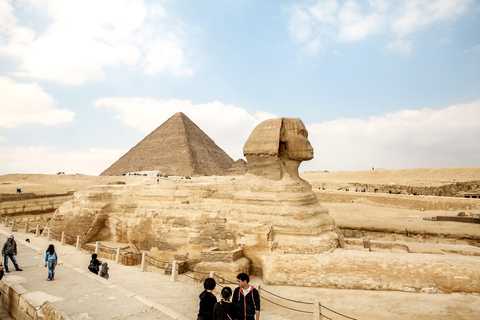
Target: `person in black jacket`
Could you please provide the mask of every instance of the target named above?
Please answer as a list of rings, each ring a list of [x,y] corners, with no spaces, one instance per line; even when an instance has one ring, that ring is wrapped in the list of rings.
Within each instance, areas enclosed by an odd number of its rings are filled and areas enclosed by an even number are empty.
[[[99,267],[102,263],[101,261],[97,259],[98,255],[96,254],[92,254],[92,258],[88,267],[89,271],[90,271],[98,275],[99,271]]]
[[[211,278],[206,278],[204,281],[204,290],[199,296],[200,301],[199,312],[196,320],[213,320],[213,309],[217,301],[217,299],[213,293],[212,293],[216,285],[215,279]]]
[[[240,273],[237,278],[238,287],[234,291],[233,295],[232,302],[236,304],[239,315],[240,315],[239,319],[244,320],[259,320],[260,310],[260,298],[258,290],[249,284],[249,276],[244,273]]]
[[[230,301],[232,294],[232,289],[229,287],[224,287],[221,292],[221,297],[222,295],[221,301],[217,302],[214,307],[213,312],[213,320],[236,320],[240,319],[238,314],[236,305]]]

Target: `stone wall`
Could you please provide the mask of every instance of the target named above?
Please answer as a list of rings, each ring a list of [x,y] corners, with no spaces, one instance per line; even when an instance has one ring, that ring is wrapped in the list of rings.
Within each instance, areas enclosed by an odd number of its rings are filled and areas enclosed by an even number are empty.
[[[360,203],[378,206],[386,206],[394,208],[421,210],[422,208],[425,210],[480,210],[480,199],[453,198],[447,197],[421,196],[394,194],[385,194],[364,192],[320,190],[316,189],[314,191],[318,199],[322,203]]]
[[[47,197],[43,197],[32,199],[25,200],[21,201],[8,201],[0,202],[0,214],[4,217],[28,215],[47,214],[51,214],[50,217],[52,216],[55,211],[66,201],[73,199],[73,195],[62,195],[64,196]]]
[[[264,264],[270,267],[264,269],[264,280],[266,284],[284,285],[311,286],[340,289],[404,291],[409,292],[444,293],[461,292],[480,293],[480,258],[471,256],[403,253],[405,254],[381,252],[383,253],[343,250],[336,249],[333,253],[318,254],[313,258],[302,255],[272,255],[264,257]]]

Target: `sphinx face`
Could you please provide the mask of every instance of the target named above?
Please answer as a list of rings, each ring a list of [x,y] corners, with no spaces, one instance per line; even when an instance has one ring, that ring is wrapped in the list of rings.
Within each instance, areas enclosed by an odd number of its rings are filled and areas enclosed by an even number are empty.
[[[313,148],[310,143],[308,139],[308,133],[303,123],[300,119],[296,118],[284,118],[283,121],[281,136],[280,141],[280,147],[279,154],[281,158],[286,158],[292,160],[302,161],[311,160],[313,157]]]

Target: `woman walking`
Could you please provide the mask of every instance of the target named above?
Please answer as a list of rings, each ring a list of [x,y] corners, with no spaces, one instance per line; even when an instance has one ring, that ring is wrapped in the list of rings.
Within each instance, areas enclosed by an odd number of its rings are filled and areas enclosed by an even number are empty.
[[[54,275],[55,267],[57,264],[57,255],[53,244],[50,244],[46,252],[45,261],[45,267],[49,266],[48,267],[48,276],[47,281],[53,281],[54,279]]]

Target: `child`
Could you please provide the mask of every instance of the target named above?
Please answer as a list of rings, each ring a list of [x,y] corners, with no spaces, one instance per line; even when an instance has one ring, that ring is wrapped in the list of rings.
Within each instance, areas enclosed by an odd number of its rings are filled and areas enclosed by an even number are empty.
[[[46,251],[45,262],[45,266],[46,268],[48,264],[48,276],[47,281],[53,281],[54,279],[54,275],[55,267],[57,264],[57,255],[53,244],[50,244],[47,250]]]
[[[97,259],[98,254],[92,254],[92,258],[88,267],[89,270],[94,273],[98,275],[99,271],[99,266],[103,263]]]
[[[233,320],[240,319],[237,311],[237,307],[230,301],[232,294],[232,289],[229,287],[224,287],[221,292],[221,297],[222,295],[221,301],[216,303],[213,310],[213,320]]]
[[[99,273],[99,276],[106,278],[104,279],[109,279],[109,275],[108,272],[109,268],[107,263],[103,261],[101,269]]]
[[[197,320],[213,320],[213,310],[215,303],[216,305],[217,300],[215,296],[212,292],[216,285],[215,279],[211,278],[206,278],[204,282],[204,291],[199,295],[200,301],[200,305]]]

